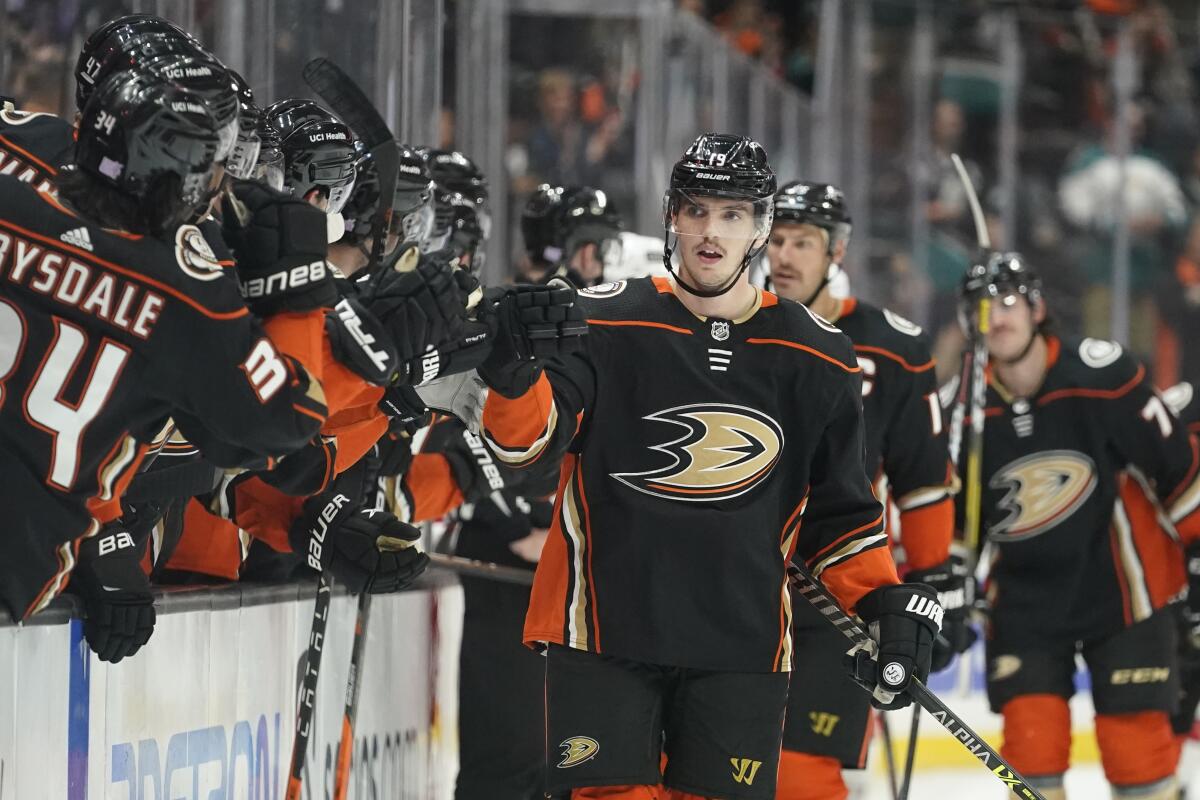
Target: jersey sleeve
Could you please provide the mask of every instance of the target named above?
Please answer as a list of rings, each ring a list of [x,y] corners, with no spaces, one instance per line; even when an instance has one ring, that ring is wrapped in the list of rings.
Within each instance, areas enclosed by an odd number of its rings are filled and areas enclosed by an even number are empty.
[[[163,317],[171,316],[173,324],[158,334],[168,334],[152,365],[151,390],[159,393],[191,419],[203,427],[206,435],[199,435],[193,426],[188,437],[201,446],[209,439],[229,443],[246,452],[266,456],[281,455],[300,448],[316,434],[326,418],[327,410],[322,384],[294,358],[280,352],[261,325],[241,303],[235,283],[228,281],[232,297],[215,307],[231,309],[220,313],[196,303],[197,313],[184,314],[182,308],[164,308]]]
[[[1144,367],[1128,359],[1125,371],[1130,377],[1115,389],[1095,391],[1112,401],[1103,405],[1107,413],[1106,426],[1116,448],[1125,460],[1144,474],[1150,481],[1168,516],[1185,543],[1200,541],[1200,455],[1196,439],[1173,413],[1153,386]]]
[[[520,469],[542,462],[558,462],[567,451],[582,426],[594,402],[596,379],[593,366],[586,349],[561,359],[548,362],[542,374],[527,392],[516,398],[507,398],[491,391],[485,403],[482,420],[483,436],[494,455],[504,466]]]
[[[873,588],[899,582],[884,530],[883,508],[875,497],[866,474],[864,460],[865,435],[861,401],[861,377],[849,374],[839,382],[832,413],[818,444],[812,463],[809,493],[800,510],[802,520],[797,551],[814,576],[824,583],[848,612],[852,613],[858,601]]]
[[[933,360],[923,343],[918,358],[911,364],[894,363],[892,384],[895,400],[883,447],[883,468],[891,488],[894,501],[900,512],[900,536],[905,552],[907,564],[914,569],[926,569],[942,563],[948,558],[954,527],[954,511],[953,498],[957,490],[957,476],[950,461],[946,431],[938,394]]]

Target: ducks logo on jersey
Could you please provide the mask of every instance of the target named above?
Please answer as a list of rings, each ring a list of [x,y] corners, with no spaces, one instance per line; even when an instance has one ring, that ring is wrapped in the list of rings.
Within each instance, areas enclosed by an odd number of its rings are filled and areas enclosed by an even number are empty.
[[[1008,542],[1031,538],[1047,531],[1075,512],[1088,498],[1097,486],[1096,463],[1081,452],[1066,450],[1051,450],[1019,458],[999,470],[989,482],[990,488],[1007,490],[997,506],[1008,513],[1003,521],[989,528],[989,537],[997,541]]]

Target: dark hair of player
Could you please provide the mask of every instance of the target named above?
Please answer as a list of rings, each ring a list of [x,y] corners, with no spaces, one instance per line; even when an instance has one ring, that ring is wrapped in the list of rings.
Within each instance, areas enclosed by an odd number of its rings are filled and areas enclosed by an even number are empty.
[[[58,195],[77,212],[102,226],[142,234],[160,235],[184,223],[196,221],[205,211],[215,191],[216,156],[220,140],[217,124],[205,101],[195,92],[152,75],[127,72],[112,76],[93,93],[82,114],[73,162],[61,171],[57,180]]]

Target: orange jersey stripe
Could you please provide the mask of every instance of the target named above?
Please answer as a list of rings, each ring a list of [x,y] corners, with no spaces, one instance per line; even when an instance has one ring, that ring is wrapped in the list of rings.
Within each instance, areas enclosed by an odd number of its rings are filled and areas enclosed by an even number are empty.
[[[7,148],[19,153],[22,157],[36,165],[52,176],[57,175],[57,169],[39,158],[27,150],[17,145],[5,136],[0,135],[0,143],[4,144]]]
[[[649,321],[631,320],[589,320],[587,324],[613,327],[630,326],[656,328],[662,329],[686,335],[692,335],[692,331],[687,329],[663,323]]]
[[[880,546],[865,551],[826,569],[821,575],[821,581],[833,594],[848,614],[853,614],[857,603],[861,598],[874,589],[886,585],[891,585],[900,583],[889,547]]]
[[[920,365],[913,365],[897,353],[879,347],[863,345],[854,345],[855,352],[867,352],[881,355],[898,363],[906,370],[911,372],[918,373],[927,371],[935,367],[935,361],[932,359],[925,363]]]
[[[857,373],[861,372],[861,368],[857,366],[852,367],[842,363],[836,359],[808,346],[786,340],[767,338],[749,338],[745,341],[749,344],[762,344],[783,346],[803,351],[816,356],[838,367],[844,371],[850,373]]]

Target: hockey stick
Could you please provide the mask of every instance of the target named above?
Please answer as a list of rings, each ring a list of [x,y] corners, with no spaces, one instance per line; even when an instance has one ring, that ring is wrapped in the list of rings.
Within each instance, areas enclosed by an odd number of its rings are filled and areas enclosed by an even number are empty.
[[[980,539],[982,492],[982,460],[984,417],[984,408],[986,400],[986,372],[988,360],[986,337],[988,330],[990,311],[990,299],[984,294],[980,299],[975,322],[971,328],[972,338],[972,356],[970,368],[970,387],[965,396],[968,410],[969,426],[966,444],[966,484],[964,518],[964,540],[972,568],[975,564]],[[952,154],[951,159],[964,188],[974,221],[978,245],[982,254],[990,250],[991,244],[984,216],[975,190],[963,163],[957,154]]]
[[[878,716],[882,736],[888,780],[892,800],[898,800],[899,794],[898,781],[890,727],[887,721],[887,712],[881,711]]]
[[[936,720],[998,779],[1019,797],[1029,800],[1047,800],[1038,791],[1030,786],[997,751],[977,734],[920,681],[913,677],[906,691],[918,706],[926,710]],[[803,597],[854,645],[853,654],[852,678],[867,691],[866,685],[873,685],[876,666],[874,655],[876,645],[863,629],[846,614],[825,588],[805,569],[794,567],[789,570],[791,583]]]
[[[338,115],[359,137],[371,155],[376,167],[379,181],[379,200],[371,224],[372,246],[367,269],[370,274],[376,274],[382,261],[387,228],[391,219],[399,166],[399,152],[394,136],[374,105],[356,83],[339,67],[329,59],[318,57],[308,62],[303,69],[303,79]]]
[[[494,563],[438,553],[427,553],[432,565],[463,574],[495,580],[502,582],[524,585],[532,585],[535,571],[519,568],[502,566]]]
[[[285,800],[299,800],[303,784],[303,776],[307,747],[311,732],[321,660],[332,595],[332,583],[323,572],[318,581],[309,645],[299,701],[291,758],[291,765]]]
[[[349,786],[349,775],[354,747],[354,727],[361,684],[362,657],[365,649],[366,629],[370,613],[371,595],[368,591],[359,595],[353,646],[349,668],[345,707],[335,771],[334,800],[346,800]]]
[[[914,705],[910,727],[906,758],[902,780],[897,796],[898,800],[907,800],[915,762],[916,746],[921,716],[919,706]]]

